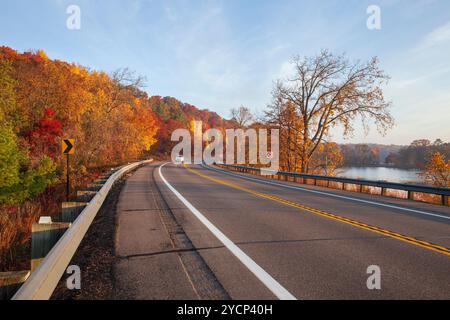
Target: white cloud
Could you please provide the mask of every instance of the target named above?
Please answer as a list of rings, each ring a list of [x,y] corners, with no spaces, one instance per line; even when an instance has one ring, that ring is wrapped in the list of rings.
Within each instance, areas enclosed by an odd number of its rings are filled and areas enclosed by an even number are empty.
[[[434,70],[432,70],[425,74],[423,74],[413,78],[406,78],[398,80],[393,81],[392,84],[392,88],[397,89],[403,89],[420,83],[424,81],[429,81],[437,77],[445,75],[449,73],[450,71],[450,67],[440,65]]]
[[[423,50],[436,47],[450,42],[450,22],[446,23],[446,24],[439,27],[435,29],[425,36],[416,48],[417,51]]]

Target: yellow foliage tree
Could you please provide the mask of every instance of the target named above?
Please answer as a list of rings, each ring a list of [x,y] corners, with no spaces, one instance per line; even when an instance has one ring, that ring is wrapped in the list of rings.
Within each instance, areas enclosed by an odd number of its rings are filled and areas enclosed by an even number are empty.
[[[430,182],[435,185],[441,187],[450,187],[450,160],[446,161],[443,155],[439,152],[435,152],[430,158],[426,166],[422,176],[426,182]]]

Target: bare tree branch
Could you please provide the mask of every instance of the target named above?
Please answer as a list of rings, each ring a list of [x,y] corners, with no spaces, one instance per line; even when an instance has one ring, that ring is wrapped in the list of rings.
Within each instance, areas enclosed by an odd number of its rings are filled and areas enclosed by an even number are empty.
[[[302,160],[301,171],[308,172],[309,160],[322,142],[333,126],[342,126],[346,135],[353,133],[355,123],[359,118],[365,130],[368,130],[368,122],[372,121],[380,132],[384,133],[393,126],[394,122],[389,110],[392,104],[385,102],[382,87],[389,78],[379,67],[378,59],[374,58],[364,64],[359,61],[351,62],[343,56],[336,56],[324,49],[320,54],[314,57],[307,57],[303,58],[296,56],[292,61],[295,66],[296,74],[293,78],[277,82],[273,91],[274,101],[277,101],[278,107],[269,109],[268,118],[274,120],[274,112],[283,113],[283,105],[290,103],[295,106],[296,113],[290,115],[296,117],[303,126],[296,126],[293,130],[298,133],[302,142],[300,156]],[[276,121],[286,121],[286,117],[280,116]]]

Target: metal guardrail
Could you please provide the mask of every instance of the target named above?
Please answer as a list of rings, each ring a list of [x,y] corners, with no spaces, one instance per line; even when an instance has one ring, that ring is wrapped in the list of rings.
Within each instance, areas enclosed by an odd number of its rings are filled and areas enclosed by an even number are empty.
[[[36,269],[13,297],[12,300],[45,300],[49,299],[61,278],[91,224],[102,205],[113,185],[121,176],[139,166],[148,163],[152,162],[152,160],[145,160],[124,166],[112,174],[90,202],[79,215],[72,225],[59,240]]]
[[[342,183],[342,188],[345,189],[345,185],[348,184],[359,185],[361,189],[364,186],[368,186],[381,188],[381,194],[385,195],[387,189],[401,190],[408,192],[408,199],[414,200],[414,192],[437,195],[441,196],[441,205],[449,205],[450,188],[446,188],[409,184],[396,183],[383,181],[377,181],[336,177],[308,174],[297,173],[281,171],[277,171],[271,176],[277,176],[290,177],[304,179],[310,179],[314,181],[314,185],[316,185],[318,181],[329,181]],[[223,164],[215,164],[218,166],[226,168],[231,168],[241,172],[259,174],[263,168],[259,168],[243,166]]]

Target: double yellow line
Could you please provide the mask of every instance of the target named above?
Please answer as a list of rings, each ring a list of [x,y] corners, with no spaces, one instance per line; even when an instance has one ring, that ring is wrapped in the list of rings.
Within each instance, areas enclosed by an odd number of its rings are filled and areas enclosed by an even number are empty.
[[[306,211],[334,220],[344,223],[366,230],[392,238],[418,246],[423,248],[449,256],[450,256],[450,249],[442,246],[408,236],[395,232],[367,224],[337,215],[321,210],[310,207],[285,199],[275,196],[263,193],[215,178],[209,176],[195,170],[184,165],[185,168],[192,173],[209,180],[235,189],[249,193],[258,197],[267,199],[296,208]]]

